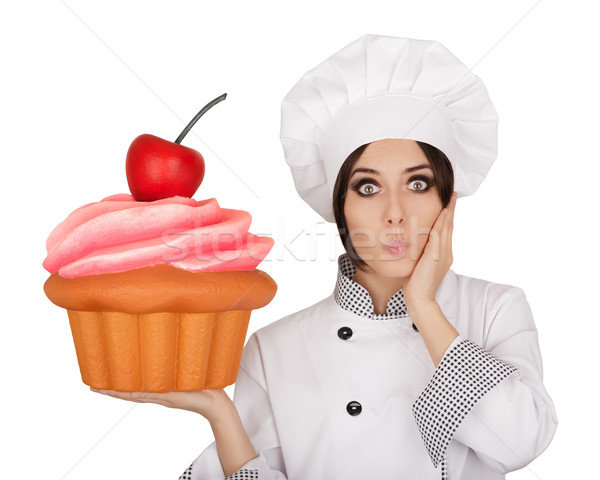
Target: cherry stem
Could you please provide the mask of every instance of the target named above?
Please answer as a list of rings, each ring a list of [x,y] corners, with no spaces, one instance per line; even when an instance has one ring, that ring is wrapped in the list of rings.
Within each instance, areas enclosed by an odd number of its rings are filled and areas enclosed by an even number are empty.
[[[177,138],[174,143],[180,144],[181,142],[198,120],[211,108],[218,103],[222,101],[226,98],[227,94],[225,93],[210,102],[200,110],[184,129]]]

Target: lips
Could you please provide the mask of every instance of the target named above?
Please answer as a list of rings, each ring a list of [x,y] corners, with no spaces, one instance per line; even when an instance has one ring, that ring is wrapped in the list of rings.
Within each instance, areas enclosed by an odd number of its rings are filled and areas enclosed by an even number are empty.
[[[399,256],[404,254],[409,244],[408,243],[403,241],[397,240],[398,241],[393,241],[388,243],[385,247],[392,256]]]

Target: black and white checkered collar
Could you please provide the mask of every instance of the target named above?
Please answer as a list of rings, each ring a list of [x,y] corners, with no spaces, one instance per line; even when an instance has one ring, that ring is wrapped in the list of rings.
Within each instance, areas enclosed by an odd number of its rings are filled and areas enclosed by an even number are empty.
[[[406,307],[403,297],[403,290],[401,289],[392,296],[388,302],[385,314],[378,314],[374,313],[374,306],[370,295],[365,288],[353,280],[356,269],[348,257],[346,252],[338,257],[338,271],[337,280],[334,292],[334,298],[337,304],[342,308],[358,315],[375,320],[383,320],[399,318],[408,316]]]

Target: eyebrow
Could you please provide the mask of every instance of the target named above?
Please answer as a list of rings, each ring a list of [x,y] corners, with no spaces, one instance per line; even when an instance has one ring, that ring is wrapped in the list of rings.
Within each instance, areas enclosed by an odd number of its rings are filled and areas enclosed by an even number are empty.
[[[357,173],[367,173],[377,175],[381,173],[375,169],[359,167],[354,170],[350,176],[350,178]],[[428,169],[432,170],[429,164],[423,164],[416,166],[410,167],[404,170],[402,174],[407,174],[419,170],[424,169]]]

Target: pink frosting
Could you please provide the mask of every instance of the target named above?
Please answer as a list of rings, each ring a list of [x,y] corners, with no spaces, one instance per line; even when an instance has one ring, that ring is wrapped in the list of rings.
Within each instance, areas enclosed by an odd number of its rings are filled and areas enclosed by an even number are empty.
[[[137,202],[131,195],[121,194],[108,197],[100,201],[82,206],[72,213],[52,231],[46,242],[47,256],[43,263],[44,269],[67,278],[89,275],[118,272],[165,263],[190,271],[250,270],[256,268],[273,246],[273,240],[268,237],[258,237],[248,232],[251,222],[250,213],[241,210],[221,209],[216,199],[197,201],[190,198],[174,197],[151,202]]]

